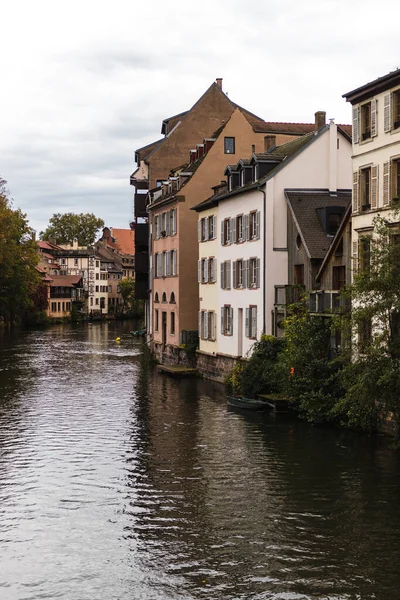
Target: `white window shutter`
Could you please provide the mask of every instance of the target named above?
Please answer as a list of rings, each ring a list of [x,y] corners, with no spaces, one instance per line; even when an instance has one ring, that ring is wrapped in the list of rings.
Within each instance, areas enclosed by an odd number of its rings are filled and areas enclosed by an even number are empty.
[[[231,289],[231,261],[226,261],[225,265],[225,289]]]
[[[237,288],[237,268],[238,264],[237,261],[234,261],[232,265],[233,284],[233,289]]]
[[[220,267],[220,277],[221,289],[225,289],[225,263],[223,262],[221,262]]]
[[[231,242],[231,238],[232,234],[231,229],[231,219],[226,219],[226,226],[227,224],[226,230],[227,228],[226,234],[226,238],[225,243],[230,244]]]
[[[215,239],[216,237],[216,235],[217,219],[216,215],[214,215],[212,216],[213,228],[213,238],[211,239]]]
[[[248,280],[249,262],[249,260],[244,260],[243,263],[243,288],[245,288],[249,287]]]
[[[390,188],[390,165],[389,161],[383,163],[383,206],[388,206],[390,202],[389,194]]]
[[[256,288],[259,288],[260,286],[260,260],[258,257],[256,260],[256,274],[255,276]]]
[[[353,143],[359,143],[359,107],[357,106],[353,106],[352,111],[352,133]]]
[[[256,239],[260,239],[260,211],[257,211],[256,214]]]
[[[202,260],[198,260],[198,283],[201,283],[202,281]]]
[[[204,330],[204,339],[208,339],[208,312],[206,311],[205,310],[203,314],[204,322],[203,326]]]
[[[245,311],[245,336],[248,337],[249,337],[249,308],[246,308]]]
[[[236,219],[235,217],[230,220],[231,242],[232,243],[236,243]]]
[[[251,320],[252,318],[251,327],[251,333],[252,337],[256,338],[257,336],[257,308],[255,307],[253,307],[251,313]]]
[[[201,236],[201,228],[202,222],[200,219],[198,222],[198,242],[201,242],[202,241]]]
[[[171,260],[170,252],[167,252],[166,255],[166,276],[170,276],[171,274]]]
[[[177,274],[177,250],[173,250],[172,253],[173,272],[172,274],[175,275]]]
[[[221,310],[221,334],[223,335],[225,334],[224,323],[225,325],[224,314],[224,307],[222,307]]]
[[[215,340],[216,336],[215,327],[215,312],[211,312],[209,313],[210,317],[210,322],[209,326],[210,328],[209,335],[209,339],[211,340]]]
[[[384,131],[386,132],[390,132],[391,130],[391,94],[389,93],[384,96]]]
[[[204,283],[208,283],[209,277],[209,259],[206,258],[204,261],[204,268],[203,279]]]
[[[166,214],[166,235],[169,236],[170,234],[170,212],[172,211],[168,211]]]
[[[377,136],[378,131],[377,130],[377,101],[374,97],[371,102],[371,137],[373,137]]]
[[[244,217],[244,241],[248,241],[249,239],[249,214],[246,214]]]
[[[205,218],[204,221],[204,240],[208,240],[209,234],[208,218]]]
[[[359,175],[358,171],[354,171],[356,172],[353,172],[353,191],[352,195],[353,207],[353,213],[357,213],[359,210]]]
[[[177,211],[175,207],[173,210],[172,208],[172,228],[171,235],[175,235],[177,230]]]
[[[201,339],[202,337],[202,313],[203,312],[199,311],[198,316],[198,334]]]
[[[378,204],[378,165],[373,165],[371,168],[371,209],[376,209]]]
[[[222,221],[221,224],[221,245],[224,245],[225,244],[224,233],[224,221]]]

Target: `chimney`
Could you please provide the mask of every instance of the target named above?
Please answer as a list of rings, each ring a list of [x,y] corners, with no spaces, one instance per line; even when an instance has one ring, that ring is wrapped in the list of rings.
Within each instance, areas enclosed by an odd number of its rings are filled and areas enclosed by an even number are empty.
[[[223,79],[222,78],[218,78],[217,77],[216,82],[218,86],[221,90],[222,92],[222,83]]]
[[[316,132],[320,130],[321,128],[325,126],[326,122],[326,112],[324,111],[317,111],[315,114],[315,130]]]
[[[269,134],[271,135],[266,135],[264,138],[264,151],[267,152],[276,145],[276,135],[275,135]]]

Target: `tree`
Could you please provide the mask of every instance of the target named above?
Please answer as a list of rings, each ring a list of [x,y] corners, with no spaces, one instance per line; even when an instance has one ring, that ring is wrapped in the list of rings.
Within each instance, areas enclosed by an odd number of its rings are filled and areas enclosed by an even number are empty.
[[[11,325],[24,316],[33,306],[33,298],[40,283],[40,276],[35,268],[38,262],[37,246],[31,229],[24,213],[19,209],[13,209],[9,198],[5,180],[0,178],[0,316],[7,325]]]
[[[398,226],[399,210],[387,214],[385,218],[378,216],[374,219],[372,235],[359,239],[358,267],[351,290],[352,310],[349,328],[352,334],[353,348],[353,356],[342,373],[347,392],[338,407],[338,411],[345,413],[351,425],[372,428],[376,425],[378,419],[392,413],[399,419],[400,415],[400,232]]]
[[[143,301],[135,299],[135,282],[133,278],[127,278],[121,280],[118,285],[120,294],[121,294],[123,302],[123,308],[124,312],[130,313],[136,316],[143,316]]]
[[[104,221],[96,216],[92,213],[81,214],[67,213],[56,213],[50,218],[48,226],[45,231],[39,233],[42,240],[47,240],[54,238],[58,244],[72,244],[76,238],[79,246],[86,246],[94,244],[98,231],[104,227]]]

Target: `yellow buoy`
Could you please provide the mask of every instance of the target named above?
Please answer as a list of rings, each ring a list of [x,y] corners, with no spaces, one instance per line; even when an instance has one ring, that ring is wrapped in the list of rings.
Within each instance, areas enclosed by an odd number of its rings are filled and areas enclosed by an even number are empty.
[[[120,342],[120,337],[118,337],[114,340],[117,342]]]

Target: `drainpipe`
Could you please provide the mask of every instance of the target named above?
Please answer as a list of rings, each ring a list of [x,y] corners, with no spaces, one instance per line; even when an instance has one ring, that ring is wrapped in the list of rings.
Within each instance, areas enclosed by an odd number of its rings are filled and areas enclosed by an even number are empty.
[[[262,333],[265,334],[266,332],[266,193],[265,189],[258,188],[263,195],[263,328]],[[266,186],[265,182],[263,186]]]

